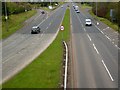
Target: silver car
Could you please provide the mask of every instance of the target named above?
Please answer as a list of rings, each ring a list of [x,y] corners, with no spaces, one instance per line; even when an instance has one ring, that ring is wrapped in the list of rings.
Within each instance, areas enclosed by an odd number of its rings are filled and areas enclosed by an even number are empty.
[[[33,28],[32,26],[31,34],[36,34],[40,33],[40,27],[36,26],[34,26]]]

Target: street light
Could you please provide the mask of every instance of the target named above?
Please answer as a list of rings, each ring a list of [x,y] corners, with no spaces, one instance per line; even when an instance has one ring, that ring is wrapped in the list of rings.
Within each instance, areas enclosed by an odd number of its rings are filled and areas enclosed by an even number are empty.
[[[8,20],[7,11],[6,0],[5,1],[5,15],[6,25],[6,29],[8,33],[8,25],[7,18]]]
[[[97,16],[97,0],[96,1],[96,18]],[[97,25],[99,25],[99,22],[97,20]]]

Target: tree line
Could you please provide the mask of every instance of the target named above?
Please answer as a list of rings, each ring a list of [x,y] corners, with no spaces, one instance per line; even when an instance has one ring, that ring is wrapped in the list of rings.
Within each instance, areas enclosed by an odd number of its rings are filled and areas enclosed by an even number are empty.
[[[40,7],[48,7],[50,4],[53,5],[56,3],[59,4],[56,2],[51,2],[53,3],[47,2],[2,2],[2,15],[4,15],[5,16],[7,12],[7,15],[16,14],[31,10],[31,9],[35,7],[35,8]],[[5,9],[6,9],[6,10],[5,11]]]

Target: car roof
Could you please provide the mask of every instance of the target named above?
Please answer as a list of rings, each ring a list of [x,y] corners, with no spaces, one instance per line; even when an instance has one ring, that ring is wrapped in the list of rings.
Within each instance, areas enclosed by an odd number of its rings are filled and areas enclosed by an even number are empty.
[[[34,26],[31,28],[38,28],[38,26]]]
[[[91,21],[91,19],[85,19],[85,21]]]

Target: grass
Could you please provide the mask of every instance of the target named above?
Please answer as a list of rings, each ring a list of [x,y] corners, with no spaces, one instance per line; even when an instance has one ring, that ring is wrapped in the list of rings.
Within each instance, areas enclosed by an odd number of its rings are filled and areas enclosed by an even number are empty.
[[[110,27],[117,31],[118,31],[118,25],[109,21],[109,20],[105,18],[99,17],[93,14],[95,13],[91,12],[93,11],[91,10],[88,12],[94,17],[106,24]]]
[[[81,8],[86,9],[87,8],[92,9],[92,7],[86,4],[81,4]]]
[[[92,11],[92,7],[86,4],[82,4],[84,5],[81,5],[82,9],[87,9],[85,8],[90,9],[89,12],[93,17],[99,20],[107,25],[117,31],[118,31],[118,25],[109,21],[108,19],[96,16]]]
[[[2,37],[3,39],[8,37],[12,34],[18,30],[22,27],[23,27],[23,22],[32,16],[36,13],[36,10],[31,10],[33,11],[30,11],[18,14],[11,15],[10,14],[9,19],[7,24],[6,22],[2,20]],[[2,16],[2,18],[3,18],[3,17]],[[1,38],[0,37],[0,39],[1,39]]]
[[[69,9],[67,9],[63,22],[63,24],[65,28],[66,29],[62,32],[61,30],[58,34],[56,38],[50,46],[39,56],[30,64],[20,72],[12,78],[5,83],[3,84],[3,88],[58,88],[59,86],[59,84],[61,80],[61,71],[62,67],[63,53],[63,46],[61,40],[62,42],[62,38],[61,37],[63,32],[64,34],[64,40],[68,41],[70,37],[69,33],[70,27],[70,22],[69,24],[70,18],[70,13]]]

